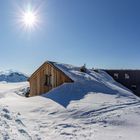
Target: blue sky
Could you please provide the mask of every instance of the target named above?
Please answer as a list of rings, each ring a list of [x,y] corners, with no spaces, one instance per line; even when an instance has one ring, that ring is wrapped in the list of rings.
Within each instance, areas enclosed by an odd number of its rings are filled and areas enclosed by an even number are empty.
[[[39,66],[45,61],[49,60],[72,64],[77,65],[82,65],[86,63],[88,67],[101,68],[140,68],[140,62],[138,61],[140,58],[140,10],[139,6],[140,2],[139,0],[3,0],[0,4],[0,69],[14,69],[30,74]],[[26,31],[22,29],[20,24],[17,24],[18,17],[20,17],[19,9],[25,8],[29,3],[33,7],[40,7],[39,14],[41,21],[37,29],[30,32]]]

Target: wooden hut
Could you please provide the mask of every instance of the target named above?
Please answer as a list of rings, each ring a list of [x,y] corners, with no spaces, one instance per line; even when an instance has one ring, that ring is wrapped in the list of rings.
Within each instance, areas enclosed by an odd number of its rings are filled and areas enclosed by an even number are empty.
[[[47,61],[39,67],[30,77],[28,80],[30,84],[30,92],[29,96],[34,96],[42,94],[47,92],[54,88],[59,86],[63,84],[64,83],[74,82],[73,81],[73,80],[61,70],[54,64],[54,62]]]
[[[132,91],[133,91],[133,93],[140,97],[140,70],[124,69],[119,69],[121,70],[117,69],[107,69],[109,70],[105,70],[109,75],[113,77],[116,81],[120,83]]]

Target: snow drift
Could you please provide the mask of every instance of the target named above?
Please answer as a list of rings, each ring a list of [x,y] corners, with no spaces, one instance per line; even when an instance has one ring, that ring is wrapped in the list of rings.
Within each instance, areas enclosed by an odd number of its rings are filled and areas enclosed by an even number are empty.
[[[73,83],[66,83],[56,88],[44,95],[42,96],[49,98],[65,107],[67,107],[71,101],[75,100],[79,100],[83,98],[84,98],[84,96],[91,92],[98,93],[102,93],[112,95],[116,95],[117,97],[122,96],[126,96],[130,98],[136,98],[131,91],[115,81],[115,80],[105,72],[101,70],[97,71],[99,72],[92,71],[94,70],[87,69],[86,73],[80,71],[80,67],[76,67],[71,65],[53,62],[54,65],[61,70],[67,75],[75,82]]]
[[[79,71],[79,67],[76,67],[69,65],[57,63],[53,63],[58,67],[75,81],[74,83],[70,83],[64,84],[60,86],[41,96],[38,96],[27,98],[18,95],[23,93],[29,86],[27,82],[13,83],[0,83],[0,139],[4,140],[7,139],[11,139],[15,140],[19,139],[26,140],[53,140],[51,139],[60,140],[94,140],[139,140],[140,135],[138,130],[140,129],[140,100],[130,91],[112,79],[108,74],[103,71],[95,72],[91,70],[87,70],[87,73],[83,73]]]

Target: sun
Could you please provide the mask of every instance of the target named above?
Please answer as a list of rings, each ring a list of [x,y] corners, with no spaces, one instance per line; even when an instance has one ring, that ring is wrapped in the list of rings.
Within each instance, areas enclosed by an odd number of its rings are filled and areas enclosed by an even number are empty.
[[[30,11],[26,11],[28,12],[23,13],[22,20],[25,26],[30,28],[36,25],[37,23],[37,17],[34,12]]]
[[[16,5],[16,9],[17,9],[14,13],[15,19],[14,17],[15,23],[16,23],[18,28],[23,31],[25,32],[29,32],[29,33],[39,29],[39,31],[42,27],[43,22],[42,21],[42,3],[41,3],[38,5],[34,5],[30,3],[27,4],[28,3],[23,4],[22,6]]]
[[[34,8],[31,4],[27,4],[29,5],[24,6],[24,8],[20,7],[18,7],[19,11],[16,13],[17,17],[16,15],[17,22],[15,23],[18,23],[18,26],[25,31],[29,31],[29,32],[34,30],[38,28],[41,22],[40,15],[40,14],[39,10]]]
[[[32,29],[36,27],[38,23],[38,16],[37,15],[34,11],[29,10],[22,12],[21,21],[21,22],[26,29]]]

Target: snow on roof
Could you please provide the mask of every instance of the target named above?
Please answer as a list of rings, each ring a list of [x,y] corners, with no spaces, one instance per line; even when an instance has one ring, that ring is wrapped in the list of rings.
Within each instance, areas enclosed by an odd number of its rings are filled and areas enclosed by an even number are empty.
[[[64,73],[74,81],[76,82],[76,81],[80,82],[85,81],[89,80],[87,81],[93,80],[97,81],[98,78],[96,77],[98,77],[96,72],[92,71],[92,75],[90,75],[91,71],[87,69],[87,70],[86,74],[85,72],[81,72],[80,69],[81,67],[76,66],[68,64],[60,63],[56,62],[46,61],[51,64],[60,70]]]
[[[76,82],[76,81],[80,82],[87,81],[100,81],[98,80],[102,81],[103,80],[103,76],[102,76],[98,73],[92,70],[87,69],[87,71],[85,72],[81,72],[80,69],[82,67],[75,66],[70,64],[66,64],[57,62],[50,61],[46,61],[43,65],[46,63],[50,63],[48,64],[52,65],[58,69],[66,75],[71,79]],[[31,76],[35,74],[37,70],[38,71],[41,67],[42,65],[31,75]],[[108,76],[109,78],[109,75]]]
[[[128,89],[122,85],[118,83],[109,75],[104,71],[102,70],[100,70],[97,72],[93,70],[89,69],[86,70],[86,72],[81,72],[80,69],[81,67],[74,66],[69,64],[57,63],[59,62],[46,61],[43,65],[46,63],[47,63],[53,66],[58,69],[74,81],[73,83],[65,83],[62,85],[58,87],[53,89],[46,94],[42,95],[44,96],[51,99],[65,107],[69,104],[70,101],[74,100],[78,100],[82,98],[87,94],[91,92],[98,93],[102,93],[117,96],[115,97],[119,97],[121,96],[126,97],[135,98],[135,95]]]
[[[112,94],[116,94],[124,96],[129,96],[133,95],[130,90],[125,87],[119,83],[117,82],[109,75],[104,71],[103,70],[99,70],[98,72],[93,71],[95,70],[87,69],[86,73],[80,71],[80,67],[75,66],[67,64],[60,63],[56,62],[49,62],[51,61],[47,62],[50,63],[59,69],[72,79],[75,83],[75,84],[79,83],[82,84],[83,87],[84,85],[86,89],[83,89],[86,91],[91,89],[91,92],[94,88],[94,91],[108,91],[108,93]],[[82,88],[80,86],[76,88],[80,88],[78,89]],[[68,90],[67,87],[66,90]],[[74,87],[74,84],[73,85]]]
[[[73,65],[61,63],[48,61],[48,62],[52,64],[63,72],[74,81],[76,82],[76,81],[80,82],[85,81],[95,81],[97,82],[107,84],[105,83],[109,82],[113,84],[117,84],[118,87],[118,84],[121,88],[125,88],[126,89],[125,87],[115,81],[114,80],[112,77],[103,70],[98,70],[98,72],[97,72],[93,70],[89,69],[88,68],[86,72],[81,72],[80,69],[82,67],[78,67]]]
[[[77,81],[77,77],[74,76],[76,76],[76,72],[79,72],[80,68],[81,67],[78,67],[68,64],[61,63],[49,61],[46,61],[51,64],[60,70],[70,78],[74,81]]]

